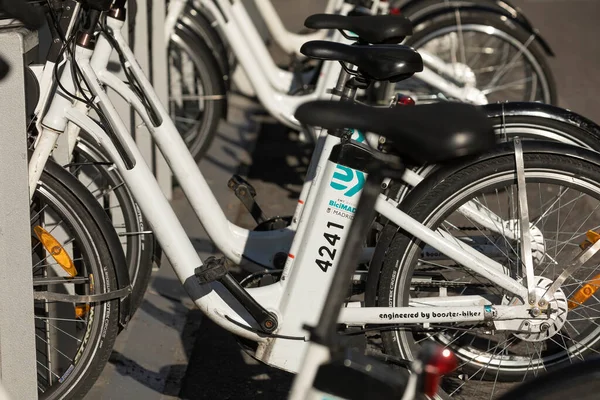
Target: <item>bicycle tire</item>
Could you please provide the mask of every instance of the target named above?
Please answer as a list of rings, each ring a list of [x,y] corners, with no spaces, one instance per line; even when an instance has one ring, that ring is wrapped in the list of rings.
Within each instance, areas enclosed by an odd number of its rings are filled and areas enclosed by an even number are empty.
[[[124,259],[120,247],[114,248],[109,244],[115,240],[116,232],[105,229],[109,224],[108,218],[96,200],[90,197],[84,186],[74,177],[54,163],[49,161],[40,179],[34,195],[32,214],[32,224],[40,218],[40,214],[52,211],[60,219],[58,225],[65,220],[65,225],[73,231],[74,238],[72,243],[80,257],[72,257],[81,273],[83,263],[89,264],[89,269],[93,280],[88,293],[105,293],[118,288],[115,261]],[[65,319],[53,321],[54,327],[46,327],[47,331],[54,330],[62,332],[72,331],[62,324],[62,329],[58,328],[59,323],[70,321],[80,325],[82,318],[91,319],[90,328],[86,328],[76,346],[70,366],[54,373],[47,367],[50,377],[59,378],[42,392],[40,381],[40,370],[38,370],[38,398],[45,400],[69,398],[74,399],[82,399],[98,378],[109,358],[119,329],[119,299],[90,305],[83,317],[70,320]],[[41,308],[36,308],[36,321],[43,320],[51,321],[49,317],[37,316]],[[45,200],[45,205],[38,211],[34,206]],[[41,353],[38,348],[37,355],[39,369]],[[68,359],[69,349],[60,353]],[[65,343],[69,336],[73,337],[71,332],[61,343]],[[32,241],[32,250],[36,249],[36,243]],[[53,368],[58,368],[58,362],[53,362]],[[104,220],[98,220],[96,216],[103,216]],[[38,244],[36,252],[41,249]],[[54,205],[48,206],[52,200]],[[60,303],[61,306],[70,303]],[[36,324],[36,333],[39,328]]]
[[[555,80],[547,61],[546,53],[537,41],[531,39],[536,37],[518,24],[508,19],[503,21],[494,13],[483,11],[466,11],[457,9],[462,25],[471,26],[471,31],[489,35],[484,30],[490,27],[498,31],[496,36],[511,46],[527,46],[527,51],[523,52],[527,57],[539,79],[542,88],[541,95],[530,98],[498,96],[498,99],[487,100],[491,103],[495,101],[540,101],[550,104],[556,104],[558,100]],[[457,26],[455,11],[450,11],[427,20],[414,27],[414,34],[408,37],[403,44],[413,47],[418,50],[431,41],[455,30]],[[401,82],[397,84],[385,83],[382,90],[386,97],[395,92],[402,92],[407,84]],[[483,89],[478,85],[482,82],[477,82],[477,88]],[[481,33],[477,30],[481,28]]]
[[[93,173],[94,192],[100,192],[97,198],[103,205],[105,211],[114,225],[116,218],[121,217],[116,215],[116,211],[121,211],[124,227],[116,226],[115,230],[125,238],[125,243],[122,242],[132,290],[130,297],[130,319],[134,315],[142,302],[151,278],[155,244],[154,235],[148,230],[149,225],[144,217],[122,177],[106,153],[86,132],[82,130],[73,153],[74,164],[70,167],[75,176],[83,174],[82,169],[87,168],[93,169],[89,172],[85,171],[88,179]],[[108,197],[112,192],[116,198],[116,206]],[[139,234],[139,232],[149,232]]]
[[[195,160],[199,162],[210,146],[216,133],[220,121],[224,114],[224,105],[226,101],[227,91],[219,65],[212,52],[200,37],[194,35],[179,24],[171,37],[169,45],[169,79],[171,83],[169,87],[170,95],[169,107],[172,118],[175,123],[180,122],[179,130]],[[185,112],[181,106],[178,110],[175,106],[176,97],[173,93],[173,80],[177,77],[177,72],[173,66],[177,52],[181,55],[185,55],[193,65],[193,75],[194,83],[199,78],[202,84],[202,94],[196,95],[189,95],[190,99],[197,97],[198,107],[203,107],[201,111],[192,105],[191,116],[178,116],[177,112]],[[190,74],[186,74],[188,79],[192,78]],[[203,98],[209,99],[202,102]]]
[[[456,210],[459,204],[465,204],[461,192],[466,192],[478,182],[487,182],[493,176],[514,171],[514,151],[510,152],[510,145],[506,144],[490,155],[473,160],[460,162],[444,170],[440,169],[435,172],[413,190],[399,206],[413,218],[428,226],[437,226]],[[378,249],[386,254],[379,282],[377,305],[381,307],[400,306],[399,301],[406,303],[413,294],[409,294],[416,265],[415,260],[422,257],[421,253],[415,253],[418,248],[422,249],[423,244],[389,222],[396,233],[394,238],[385,249]],[[558,146],[556,151],[547,151],[548,144],[537,142],[524,143],[524,153],[526,174],[540,170],[556,171],[571,183],[574,176],[590,185],[596,198],[600,200],[600,168],[597,163],[598,157],[592,153],[569,146]],[[491,378],[495,379],[492,391],[511,383],[505,382],[519,382],[524,379],[523,366],[517,363],[513,367],[509,362],[497,361],[498,365],[487,363],[483,372],[475,366],[482,361],[474,358],[461,359],[461,370],[456,373],[463,376],[476,378],[479,386],[476,390],[484,390],[481,382]],[[386,353],[409,359],[413,358],[416,353],[415,338],[410,330],[391,332],[382,332],[382,340]],[[536,369],[542,368],[550,370],[562,366],[572,360],[567,353],[567,361],[551,354],[544,354],[543,358],[548,356],[550,361],[540,364],[529,361]],[[596,331],[585,349],[598,347],[600,340],[600,333]],[[576,357],[582,357],[587,352],[580,350]],[[531,371],[532,376],[525,372],[526,377],[535,376],[536,372]],[[536,146],[540,146],[546,150],[536,151]],[[468,392],[463,396],[472,395],[468,389],[462,389]],[[461,346],[458,338],[454,346]],[[448,398],[445,392],[439,398]],[[450,387],[454,388],[458,384],[454,383]],[[529,364],[525,368],[528,372]],[[493,398],[486,394],[487,398]]]

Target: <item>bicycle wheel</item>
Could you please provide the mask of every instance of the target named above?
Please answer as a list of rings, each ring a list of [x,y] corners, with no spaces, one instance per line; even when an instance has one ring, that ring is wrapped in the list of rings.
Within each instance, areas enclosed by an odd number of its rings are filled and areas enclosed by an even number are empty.
[[[85,194],[86,189],[73,177],[66,173],[57,174],[47,167],[40,180],[31,204],[32,249],[34,293],[43,298],[34,301],[38,390],[39,399],[81,399],[99,376],[111,353],[118,329],[119,300],[90,303],[74,303],[70,301],[48,297],[54,294],[86,295],[106,293],[117,289],[114,260],[104,232],[100,230],[98,221],[94,220],[92,210],[100,208],[98,203]]]
[[[536,336],[508,330],[494,330],[486,324],[434,324],[421,330],[408,329],[382,333],[385,352],[413,360],[422,341],[434,340],[453,350],[460,360],[458,370],[443,379],[441,397],[492,399],[526,379],[532,378],[545,371],[568,364],[575,359],[584,359],[598,353],[596,349],[600,344],[600,303],[593,297],[583,304],[576,304],[560,322],[550,328],[547,335]],[[506,144],[493,155],[455,167],[452,171],[438,170],[412,191],[401,206],[412,217],[434,230],[442,230],[451,234],[463,243],[471,245],[502,264],[517,277],[523,276],[519,242],[506,233],[519,217],[516,204],[516,181],[514,155],[510,150],[511,144]],[[585,239],[587,230],[597,230],[600,225],[600,169],[596,163],[585,161],[585,152],[578,157],[527,150],[524,154],[528,204],[532,230],[535,275],[541,288],[556,278],[572,258],[572,253]],[[495,299],[497,304],[504,304],[510,296],[502,289],[451,261],[435,250],[396,228],[396,235],[387,248],[380,279],[377,302],[379,306],[404,306],[418,303],[419,298],[431,296],[456,296],[476,294]],[[595,263],[578,270],[563,283],[556,301],[573,300],[573,296],[600,271],[600,265]],[[506,221],[496,229],[488,229],[460,213],[457,209],[467,202],[475,203],[491,211]],[[582,151],[572,147],[555,145],[565,153]],[[524,142],[524,149],[535,149],[536,142]]]
[[[120,237],[127,264],[130,280],[132,287],[130,317],[134,314],[141,304],[151,277],[154,252],[154,236],[133,197],[120,174],[103,150],[90,138],[86,132],[81,132],[73,154],[73,161],[69,167],[70,172],[79,179],[96,198],[109,216],[117,233]]]
[[[508,20],[502,21],[496,15],[485,12],[455,10],[455,12],[445,13],[415,26],[415,34],[406,39],[405,44],[434,55],[451,67],[461,84],[479,89],[486,95],[488,103],[503,101],[539,101],[555,105],[557,100],[555,83],[544,52],[532,34],[519,25]],[[419,80],[418,77],[395,85],[389,84],[386,95],[400,92],[412,95],[418,102],[433,101],[450,96],[433,87]]]
[[[217,130],[219,122],[224,115],[225,101],[227,93],[220,68],[211,51],[200,37],[192,35],[183,25],[178,24],[170,41],[168,51],[169,93],[169,107],[172,119],[195,159],[199,161],[209,147]]]

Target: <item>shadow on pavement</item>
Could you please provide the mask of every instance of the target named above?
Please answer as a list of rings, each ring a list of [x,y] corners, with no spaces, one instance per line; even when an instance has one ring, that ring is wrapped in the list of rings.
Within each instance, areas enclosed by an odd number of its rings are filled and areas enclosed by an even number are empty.
[[[309,142],[304,142],[300,140],[298,133],[294,132],[270,119],[263,122],[257,145],[253,155],[253,159],[248,178],[254,181],[261,181],[265,184],[273,184],[280,188],[287,193],[288,198],[298,199],[313,149],[313,144]],[[269,193],[273,197],[271,201],[280,199]]]
[[[146,369],[135,361],[125,356],[117,351],[113,351],[109,359],[109,363],[113,364],[119,374],[129,377],[150,388],[165,395],[178,396],[179,392],[178,388],[168,384],[168,377],[165,381],[165,376],[171,376],[178,371],[184,375],[187,368],[186,364],[165,366],[158,371],[151,371]]]
[[[179,394],[179,398],[192,400],[201,399],[279,399],[287,398],[293,379],[293,375],[262,364],[245,354],[236,341],[235,337],[207,319],[203,319],[202,325],[196,333],[196,340],[191,356],[190,363]],[[202,318],[202,312],[195,310],[190,312],[189,318]]]

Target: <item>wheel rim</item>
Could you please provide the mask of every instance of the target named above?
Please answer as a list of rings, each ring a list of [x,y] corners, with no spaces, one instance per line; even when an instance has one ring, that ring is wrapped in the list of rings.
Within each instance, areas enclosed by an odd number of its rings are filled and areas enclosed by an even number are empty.
[[[477,24],[461,24],[457,17],[457,24],[435,31],[411,45],[419,50],[426,50],[440,58],[453,67],[464,65],[475,74],[475,87],[485,94],[489,103],[500,101],[541,101],[547,103],[552,101],[549,83],[540,65],[528,48],[536,37],[532,35],[524,44],[495,27]],[[412,81],[411,83],[399,83],[396,87],[397,91],[408,91],[419,100],[424,101],[440,99],[434,88]]]
[[[567,334],[562,332],[553,339],[538,344],[522,341],[516,343],[515,336],[509,333],[490,335],[485,336],[463,326],[452,326],[434,334],[415,336],[406,331],[395,332],[396,340],[413,343],[404,349],[408,358],[414,357],[415,343],[434,338],[456,352],[460,360],[458,373],[444,381],[445,389],[456,398],[473,397],[479,391],[491,391],[490,399],[512,387],[513,383],[500,382],[507,377],[498,375],[503,372],[513,373],[513,380],[519,381],[530,378],[547,369],[559,364],[579,360],[598,353],[593,347],[600,341],[600,326],[596,321],[600,316],[600,307],[598,299],[592,299],[582,308],[569,311],[564,329]],[[560,191],[561,185],[555,185],[550,192],[538,190],[539,194],[556,194],[563,193],[553,207],[557,210],[564,208],[562,212],[554,212],[554,219],[560,220],[554,240],[550,232],[552,225],[551,214],[538,214],[530,208],[530,215],[545,217],[538,222],[549,230],[543,241],[548,246],[547,253],[550,257],[536,265],[536,274],[550,274],[551,279],[557,277],[561,270],[550,260],[555,259],[563,266],[562,259],[568,258],[568,252],[559,250],[576,245],[586,238],[581,236],[576,228],[574,232],[564,230],[567,219],[569,226],[583,225],[581,235],[585,235],[585,229],[600,229],[600,219],[592,210],[600,210],[600,189],[592,182],[587,182],[575,176],[553,175],[547,170],[529,171],[527,175],[528,185],[537,182],[551,188],[549,181],[564,183],[563,187],[570,187],[572,191]],[[488,177],[479,187],[475,184],[470,185],[437,209],[426,224],[435,226],[443,218],[445,230],[455,234],[457,223],[468,224],[472,221],[457,222],[455,213],[445,216],[467,193],[476,193],[492,182],[497,186],[502,182],[513,182],[507,172],[504,176]],[[580,271],[580,276],[570,277],[563,287],[568,298],[585,282],[600,272],[600,267],[596,264]],[[407,298],[401,298],[399,287],[414,284],[400,281],[398,276],[395,283],[395,305],[406,304]],[[569,210],[577,210],[582,204],[593,208],[576,221],[573,215],[567,215]],[[427,265],[440,269],[440,261],[423,261],[419,252],[420,263],[416,268],[417,273]],[[414,263],[417,249],[413,246],[408,257],[399,262],[407,269],[410,263]],[[461,282],[468,279],[467,275],[452,277],[445,271],[445,281]],[[415,290],[410,290],[411,301],[427,295],[427,291],[417,294]],[[484,201],[480,203],[493,210],[492,201]],[[586,195],[579,197],[575,192],[575,188]],[[531,197],[530,203],[541,200]],[[541,359],[543,363],[532,361],[536,358]],[[553,255],[552,240],[556,243]],[[568,196],[574,196],[568,205]],[[481,278],[472,282],[481,284]],[[504,189],[505,197],[510,190]],[[568,241],[562,237],[565,233]]]

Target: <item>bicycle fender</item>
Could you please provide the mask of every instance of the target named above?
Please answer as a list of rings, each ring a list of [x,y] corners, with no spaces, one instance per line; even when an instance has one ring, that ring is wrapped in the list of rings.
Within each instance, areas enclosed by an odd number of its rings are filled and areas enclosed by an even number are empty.
[[[596,137],[600,137],[600,126],[587,118],[570,110],[543,103],[533,102],[507,102],[505,103],[493,103],[482,106],[482,108],[489,118],[500,118],[504,115],[515,116],[526,116],[546,118],[573,125],[588,132]]]
[[[533,26],[529,20],[520,9],[503,0],[452,0],[448,2],[445,0],[438,0],[437,3],[425,8],[420,4],[422,0],[410,0],[407,2],[403,2],[401,6],[401,14],[411,19],[415,26],[431,18],[457,10],[474,11],[483,11],[498,15],[498,19],[505,17],[524,28],[528,32],[535,36],[535,39],[550,57],[555,55],[548,43]]]
[[[102,208],[100,206],[88,208],[104,237],[109,248],[115,269],[115,274],[117,282],[117,290],[126,290],[130,285],[130,281],[127,263],[120,240],[115,231],[113,226],[108,217]],[[57,179],[65,183],[67,188],[76,196],[82,199],[83,203],[94,204],[99,204],[95,198],[87,189],[74,191],[73,188],[83,185],[77,179],[66,170],[50,159],[49,159],[44,169]],[[121,329],[125,329],[130,317],[130,296],[125,296],[120,299],[119,304],[119,324]]]
[[[388,221],[384,226],[379,235],[373,256],[370,263],[367,278],[364,301],[366,307],[376,307],[379,279],[386,252],[392,241],[398,229],[396,225]],[[600,153],[580,147],[565,144],[557,142],[550,142],[531,140],[531,141],[522,141],[523,153],[541,153],[548,154],[565,155],[583,160],[600,166]],[[442,176],[449,176],[470,165],[474,162],[486,161],[495,158],[514,155],[514,146],[509,142],[500,144],[491,151],[478,156],[457,160],[444,164],[444,167],[436,170],[435,174],[445,174]],[[402,202],[397,208],[402,209]]]

